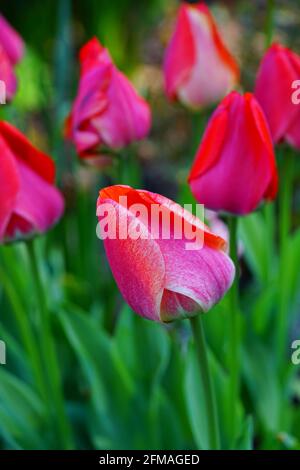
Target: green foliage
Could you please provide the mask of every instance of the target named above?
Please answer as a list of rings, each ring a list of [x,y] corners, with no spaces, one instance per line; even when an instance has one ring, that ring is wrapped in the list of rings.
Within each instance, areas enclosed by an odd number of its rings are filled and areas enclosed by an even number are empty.
[[[59,183],[66,197],[66,212],[64,218],[54,230],[37,241],[43,284],[45,288],[52,335],[57,355],[67,422],[70,426],[72,447],[80,449],[208,449],[207,410],[202,406],[204,393],[188,322],[183,320],[180,325],[162,326],[140,318],[126,306],[115,285],[106,261],[101,241],[96,238],[95,203],[99,187],[111,184],[120,167],[125,179],[172,197],[182,204],[194,202],[186,181],[188,170],[210,114],[205,112],[193,118],[179,106],[167,104],[162,90],[160,70],[163,51],[178,1],[164,0],[119,0],[115,2],[108,0],[29,0],[27,9],[19,0],[2,0],[1,11],[19,31],[26,43],[26,55],[17,68],[19,90],[13,103],[0,109],[0,117],[18,126],[41,148],[49,152],[57,162]],[[300,230],[295,228],[299,221],[299,191],[296,186],[292,226],[284,254],[279,255],[278,207],[260,210],[239,220],[239,236],[242,247],[240,284],[242,349],[240,360],[242,370],[241,393],[238,409],[238,432],[234,443],[230,438],[230,428],[229,299],[225,299],[203,318],[209,349],[209,358],[218,409],[222,448],[247,449],[300,449],[300,390],[299,367],[290,364],[290,339],[299,338]],[[57,431],[58,411],[43,396],[43,385],[49,364],[41,363],[40,339],[43,326],[38,319],[35,293],[24,243],[0,248],[0,338],[7,344],[7,364],[0,367],[0,446],[6,449],[50,449],[64,447]],[[110,50],[115,61],[147,94],[154,110],[154,123],[151,137],[135,149],[138,158],[125,157],[122,166],[115,157],[113,170],[94,171],[80,167],[72,150],[63,142],[62,126],[75,94],[79,71],[77,59],[78,48],[96,34]],[[237,4],[234,11],[243,31],[242,58],[244,64],[244,83],[251,89],[259,56],[255,51],[261,40],[261,15],[256,14],[257,2],[231,2]],[[289,35],[285,26],[281,32],[290,45],[297,45],[299,27],[296,22]],[[281,19],[299,16],[299,5],[291,0],[282,10],[290,12]],[[286,331],[277,331],[279,303],[284,310]],[[278,358],[277,345],[278,334],[283,337],[284,351]],[[295,185],[299,183],[300,167],[297,162],[294,177]]]

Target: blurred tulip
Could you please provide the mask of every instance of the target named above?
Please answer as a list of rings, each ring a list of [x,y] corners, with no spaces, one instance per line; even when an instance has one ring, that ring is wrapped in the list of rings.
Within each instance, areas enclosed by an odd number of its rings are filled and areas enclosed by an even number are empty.
[[[100,191],[97,207],[99,222],[103,221],[98,208],[105,210],[108,204],[114,208],[116,214],[109,220],[116,225],[116,237],[104,237],[104,244],[109,263],[117,284],[125,300],[136,313],[151,320],[167,322],[181,318],[195,316],[199,311],[205,312],[221,299],[233,282],[234,274],[234,266],[230,258],[225,254],[226,242],[221,238],[215,235],[197,218],[172,201],[160,195],[142,190],[135,190],[128,186],[111,186]],[[181,224],[187,224],[190,228],[204,236],[202,249],[186,250],[186,237],[176,238],[171,224],[170,237],[162,236],[165,216],[169,216],[175,225],[175,220]],[[159,223],[159,237],[154,236],[152,222],[147,218],[142,222],[132,210],[133,204],[140,204],[147,209],[147,214],[151,214],[153,204],[163,213]],[[140,224],[141,236],[137,239],[132,234],[137,228]],[[122,196],[126,196],[128,203],[125,207]]]
[[[225,46],[219,33],[214,20],[207,6],[201,2],[194,4],[183,3],[179,10],[178,18],[174,34],[166,51],[164,63],[165,86],[167,95],[171,99],[177,99],[187,106],[196,109],[200,109],[223,98],[235,86],[239,78],[239,70],[238,65]]]
[[[278,179],[275,158],[269,128],[263,113],[255,97],[250,92],[243,95],[233,91],[221,103],[212,115],[197,153],[190,173],[189,180],[191,190],[197,201],[204,204],[209,209],[217,211],[223,211],[238,215],[247,214],[255,210],[264,199],[271,200],[275,198],[277,193]]]
[[[205,218],[212,232],[219,236],[225,240],[227,244],[226,252],[229,254],[230,252],[230,235],[228,226],[220,217],[218,212],[207,210],[205,212]],[[238,240],[238,254],[240,257],[243,255],[244,249],[242,241]]]
[[[267,118],[273,139],[275,143],[285,140],[295,147],[300,149],[300,103],[294,103],[292,98],[295,91],[293,88],[293,83],[300,79],[300,56],[295,53],[291,50],[279,44],[273,44],[266,53],[260,65],[256,81],[255,91],[255,95],[261,106]]]
[[[54,187],[55,169],[53,161],[46,155],[35,148],[16,128],[5,122],[0,121],[0,151],[1,155],[0,164],[0,242],[9,242],[18,239],[25,239],[46,231],[61,217],[64,207],[63,199],[59,191]]]
[[[74,103],[72,111],[67,121],[66,134],[75,144],[79,157],[88,158],[98,157],[101,153],[101,148],[106,147],[118,150],[134,141],[145,138],[150,130],[151,120],[151,114],[149,106],[145,100],[139,96],[125,75],[119,71],[113,63],[107,50],[101,46],[98,40],[94,38],[87,43],[80,51],[81,74],[78,93]]]
[[[24,45],[22,40],[18,33],[12,28],[0,13],[0,79],[6,84],[6,99],[11,100],[16,92],[17,82],[14,71],[14,67],[22,58],[24,50]]]

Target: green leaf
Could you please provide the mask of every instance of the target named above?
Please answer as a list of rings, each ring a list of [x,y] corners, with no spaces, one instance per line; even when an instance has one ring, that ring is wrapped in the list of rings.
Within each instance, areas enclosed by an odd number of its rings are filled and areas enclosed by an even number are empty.
[[[1,385],[0,390],[0,432],[6,440],[9,435],[12,440],[17,442],[20,447],[36,449],[41,448],[46,445],[45,430],[45,410],[39,398],[28,385],[12,375],[1,367],[0,372],[0,381]]]
[[[95,319],[84,314],[78,309],[72,306],[73,312],[62,311],[58,316],[64,331],[75,353],[84,373],[84,382],[81,386],[91,394],[91,410],[88,424],[92,435],[97,437],[97,442],[102,439],[111,440],[116,448],[123,446],[128,447],[131,437],[127,430],[128,418],[132,413],[132,398],[135,393],[134,385],[123,360],[119,353],[113,340],[101,327]]]
[[[262,283],[266,283],[268,279],[269,266],[267,265],[273,260],[269,260],[268,250],[266,248],[266,228],[264,219],[261,213],[256,212],[240,219],[239,224],[239,231],[244,247],[244,254],[254,275],[256,275]]]
[[[241,428],[240,434],[237,441],[236,445],[234,447],[235,450],[253,450],[254,432],[253,420],[252,417],[248,416],[245,421]]]
[[[252,337],[251,341],[244,350],[242,354],[242,358],[243,372],[248,389],[252,398],[252,404],[265,430],[272,432],[278,432],[280,429],[281,415],[283,411],[282,397],[280,391],[281,389],[278,377],[277,369],[274,364],[274,355],[273,351],[257,341]]]

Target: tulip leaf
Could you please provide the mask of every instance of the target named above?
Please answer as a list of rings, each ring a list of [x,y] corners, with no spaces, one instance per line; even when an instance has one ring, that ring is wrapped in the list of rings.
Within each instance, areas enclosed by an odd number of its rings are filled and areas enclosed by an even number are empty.
[[[267,248],[267,244],[266,235],[266,228],[264,219],[260,213],[256,212],[240,219],[239,224],[239,232],[243,243],[245,256],[253,273],[257,276],[261,283],[265,284],[268,279],[268,275],[270,268],[269,263],[273,263],[273,260],[269,260],[269,256]]]
[[[254,432],[254,428],[253,421],[252,417],[248,416],[245,421],[243,425],[241,427],[241,431],[236,444],[234,447],[235,450],[253,450]]]
[[[34,392],[31,387],[2,368],[0,368],[0,380],[1,384],[0,391],[0,434],[7,441],[13,440],[22,448],[29,448],[36,449],[41,448],[45,443],[46,436],[44,427],[45,421],[44,407],[39,398]]]
[[[282,404],[279,381],[277,370],[274,364],[274,354],[272,354],[272,350],[257,341],[252,337],[251,341],[243,352],[242,357],[243,372],[247,386],[252,398],[253,405],[260,420],[265,429],[271,432],[275,432],[279,430],[280,426],[280,421],[282,413]]]
[[[187,358],[185,388],[185,396],[191,425],[196,443],[199,448],[205,450],[209,450],[208,431],[208,417],[204,403],[205,403],[203,386],[199,372],[199,366],[193,346],[191,344]],[[210,368],[216,399],[220,432],[221,444],[221,448],[230,448],[231,443],[230,428],[231,418],[229,414],[230,411],[228,407],[230,392],[229,386],[230,386],[228,375],[210,351],[209,358]],[[240,403],[238,403],[238,430],[242,422],[244,414]]]

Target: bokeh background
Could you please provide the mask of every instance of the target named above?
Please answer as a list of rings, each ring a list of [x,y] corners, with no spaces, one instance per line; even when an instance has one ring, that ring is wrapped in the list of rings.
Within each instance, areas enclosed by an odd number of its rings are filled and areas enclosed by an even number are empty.
[[[19,89],[12,104],[0,107],[0,116],[21,129],[37,146],[53,156],[57,164],[58,182],[66,197],[66,215],[56,228],[38,242],[43,261],[40,266],[46,286],[59,358],[72,437],[70,446],[75,448],[130,449],[176,449],[205,447],[205,431],[201,414],[201,388],[193,372],[194,359],[190,344],[190,330],[186,322],[164,328],[136,317],[122,301],[108,268],[101,243],[96,237],[95,203],[99,188],[114,181],[110,166],[96,170],[79,164],[72,146],[63,140],[63,126],[76,92],[79,73],[77,57],[80,47],[95,34],[109,50],[114,60],[151,104],[153,124],[150,136],[135,146],[140,184],[145,188],[165,195],[182,203],[192,202],[186,179],[196,149],[212,109],[195,116],[179,105],[168,103],[163,90],[162,65],[163,54],[172,30],[179,2],[175,0],[25,0],[1,0],[1,12],[22,36],[26,44],[26,55],[17,68]],[[235,448],[300,448],[300,382],[295,366],[291,366],[287,349],[285,382],[278,377],[274,363],[276,345],[272,333],[278,289],[276,259],[269,259],[263,215],[259,212],[242,220],[240,233],[243,249],[241,286],[244,318],[243,381],[239,440]],[[0,277],[0,336],[7,344],[8,364],[0,369],[0,447],[5,448],[65,448],[54,429],[45,418],[44,405],[37,395],[13,307],[17,306],[20,315],[29,315],[35,321],[34,295],[24,246],[0,247],[0,264],[8,279],[9,288]],[[252,91],[256,72],[265,47],[266,2],[262,0],[242,1],[209,1],[227,46],[237,58],[242,72],[241,90]],[[227,307],[226,298],[207,318],[207,328],[222,423],[222,442],[226,446],[229,422],[226,395],[228,391],[226,317]],[[295,230],[299,224],[299,163],[296,164],[290,263],[287,268],[286,291],[291,339],[300,338],[299,297],[300,234]],[[277,0],[274,37],[300,53],[300,4],[298,0]]]

